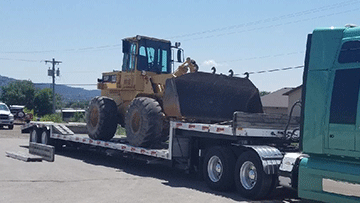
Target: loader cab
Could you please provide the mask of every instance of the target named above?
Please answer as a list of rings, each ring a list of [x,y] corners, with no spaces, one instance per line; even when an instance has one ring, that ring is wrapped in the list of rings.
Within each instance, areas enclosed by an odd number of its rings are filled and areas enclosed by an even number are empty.
[[[135,70],[142,71],[153,72],[159,74],[171,74],[171,45],[170,41],[157,39],[138,35],[138,36],[130,38],[123,39],[123,62],[122,71],[126,72],[130,72]]]
[[[303,134],[302,143],[304,153],[315,154],[322,154],[351,157],[360,157],[360,60],[360,27],[353,28],[348,28],[339,28],[319,29],[315,30],[310,38],[310,45],[308,44],[307,56],[305,62],[304,76],[305,92],[305,97]]]

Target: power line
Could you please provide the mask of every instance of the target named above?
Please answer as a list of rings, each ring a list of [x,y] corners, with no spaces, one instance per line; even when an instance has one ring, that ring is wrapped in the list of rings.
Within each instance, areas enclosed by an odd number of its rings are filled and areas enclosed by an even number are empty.
[[[31,62],[43,62],[39,60],[35,60],[23,59],[19,59],[5,58],[0,58],[0,60],[5,60],[16,61]]]
[[[322,12],[333,9],[338,9],[339,7],[343,7],[356,4],[360,2],[357,0],[349,0],[351,1],[346,1],[330,5],[320,7],[303,11],[280,16],[276,17],[269,18],[261,20],[253,21],[236,25],[233,25],[214,29],[197,32],[186,34],[170,37],[169,38],[169,39],[176,38],[180,38],[193,36],[206,34],[208,33],[212,33],[226,30],[230,30],[235,29],[252,26],[264,23],[273,22],[286,19],[299,17],[312,14],[315,13]]]
[[[0,53],[5,54],[36,54],[45,53],[62,52],[76,52],[89,51],[93,51],[110,50],[119,49],[119,47],[123,45],[119,44],[115,44],[113,45],[108,45],[93,47],[88,47],[73,49],[54,50],[34,51],[18,51],[4,52],[0,52]]]
[[[242,28],[253,26],[264,23],[274,22],[286,19],[295,18],[312,14],[326,11],[334,9],[338,9],[342,7],[351,6],[360,3],[359,0],[351,0],[316,8],[302,11],[285,15],[274,17],[256,21],[253,21],[236,25],[233,25],[225,27],[208,30],[192,33],[170,37],[168,39],[189,37],[199,35],[203,35],[209,33],[213,33],[217,32]],[[215,35],[210,35],[210,36],[187,39],[183,40],[185,41],[203,39],[206,38],[220,37],[222,36],[245,32],[258,30],[276,27],[289,24],[302,22],[310,20],[322,18],[330,16],[337,15],[345,13],[359,10],[359,8],[341,12],[304,19],[285,23],[276,24],[272,24],[266,27],[255,28],[241,31],[237,31],[222,33]],[[119,44],[114,44],[112,45],[106,45],[94,47],[86,47],[74,49],[53,50],[35,51],[20,51],[0,52],[4,54],[33,54],[40,53],[63,52],[68,52],[91,51],[96,51],[116,49],[123,45]]]
[[[247,32],[263,30],[264,29],[273,28],[291,24],[294,24],[302,22],[306,22],[306,21],[318,19],[342,14],[351,12],[358,11],[360,10],[360,8],[354,8],[356,9],[352,9],[340,12],[327,14],[327,15],[318,16],[304,19],[294,21],[286,22],[287,23],[272,24],[268,26],[264,27],[258,27],[245,30],[236,31],[223,33],[201,37],[185,39],[185,40],[182,41],[189,41],[196,40],[207,39],[212,38],[225,36],[230,35]]]
[[[231,60],[223,61],[216,62],[219,63],[225,63],[229,62],[229,63],[233,62],[244,61],[252,60],[263,59],[277,57],[288,56],[298,54],[302,54],[305,52],[303,51],[297,51],[295,52],[283,53],[271,55],[260,56],[256,57],[243,58]]]
[[[301,66],[294,66],[290,67],[280,68],[265,70],[258,71],[252,72],[254,71],[248,72],[243,73],[245,74],[233,74],[236,75],[245,75],[249,74],[250,75],[255,74],[270,73],[283,71],[292,70],[299,69],[304,67],[304,65],[299,65]]]

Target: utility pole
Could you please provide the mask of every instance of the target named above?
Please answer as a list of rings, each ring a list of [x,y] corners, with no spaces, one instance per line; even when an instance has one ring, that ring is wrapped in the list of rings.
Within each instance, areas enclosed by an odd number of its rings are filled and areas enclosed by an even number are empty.
[[[53,101],[53,113],[55,113],[55,65],[62,63],[61,61],[57,61],[53,58],[50,62],[50,60],[45,60],[45,64],[50,63],[52,63],[52,69],[49,68],[48,72],[48,76],[52,76],[52,85],[53,93],[52,91]],[[59,76],[60,74],[59,67],[58,70],[56,72],[56,76]]]

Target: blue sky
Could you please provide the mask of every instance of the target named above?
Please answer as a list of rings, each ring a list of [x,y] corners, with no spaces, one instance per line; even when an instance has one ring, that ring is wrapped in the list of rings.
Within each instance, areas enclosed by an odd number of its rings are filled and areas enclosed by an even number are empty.
[[[288,0],[232,1],[189,1],[156,0],[146,1],[135,0],[129,1],[99,1],[91,0],[85,1],[69,0],[55,1],[49,0],[35,1],[1,0],[0,5],[0,75],[20,79],[28,79],[36,83],[52,81],[47,75],[47,70],[50,65],[42,61],[54,58],[63,62],[59,66],[62,75],[55,80],[59,84],[95,84],[102,72],[120,69],[122,64],[121,39],[137,35],[143,35],[171,40],[173,43],[179,41],[186,55],[197,61],[201,71],[209,72],[212,66],[217,67],[217,72],[227,74],[230,68],[237,74],[303,65],[307,33],[318,27],[341,27],[348,23],[359,24],[360,0],[337,1],[333,0],[304,0],[292,1]],[[283,87],[296,87],[302,83],[302,68],[285,71],[250,75],[250,79],[262,91],[274,91]],[[96,89],[94,85],[84,87],[88,89]]]

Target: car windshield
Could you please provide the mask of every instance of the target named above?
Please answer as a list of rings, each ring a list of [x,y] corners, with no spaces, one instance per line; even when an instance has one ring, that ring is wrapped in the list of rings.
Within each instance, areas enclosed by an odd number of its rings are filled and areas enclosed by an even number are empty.
[[[8,107],[6,105],[2,104],[0,104],[0,110],[2,110],[9,111]]]

